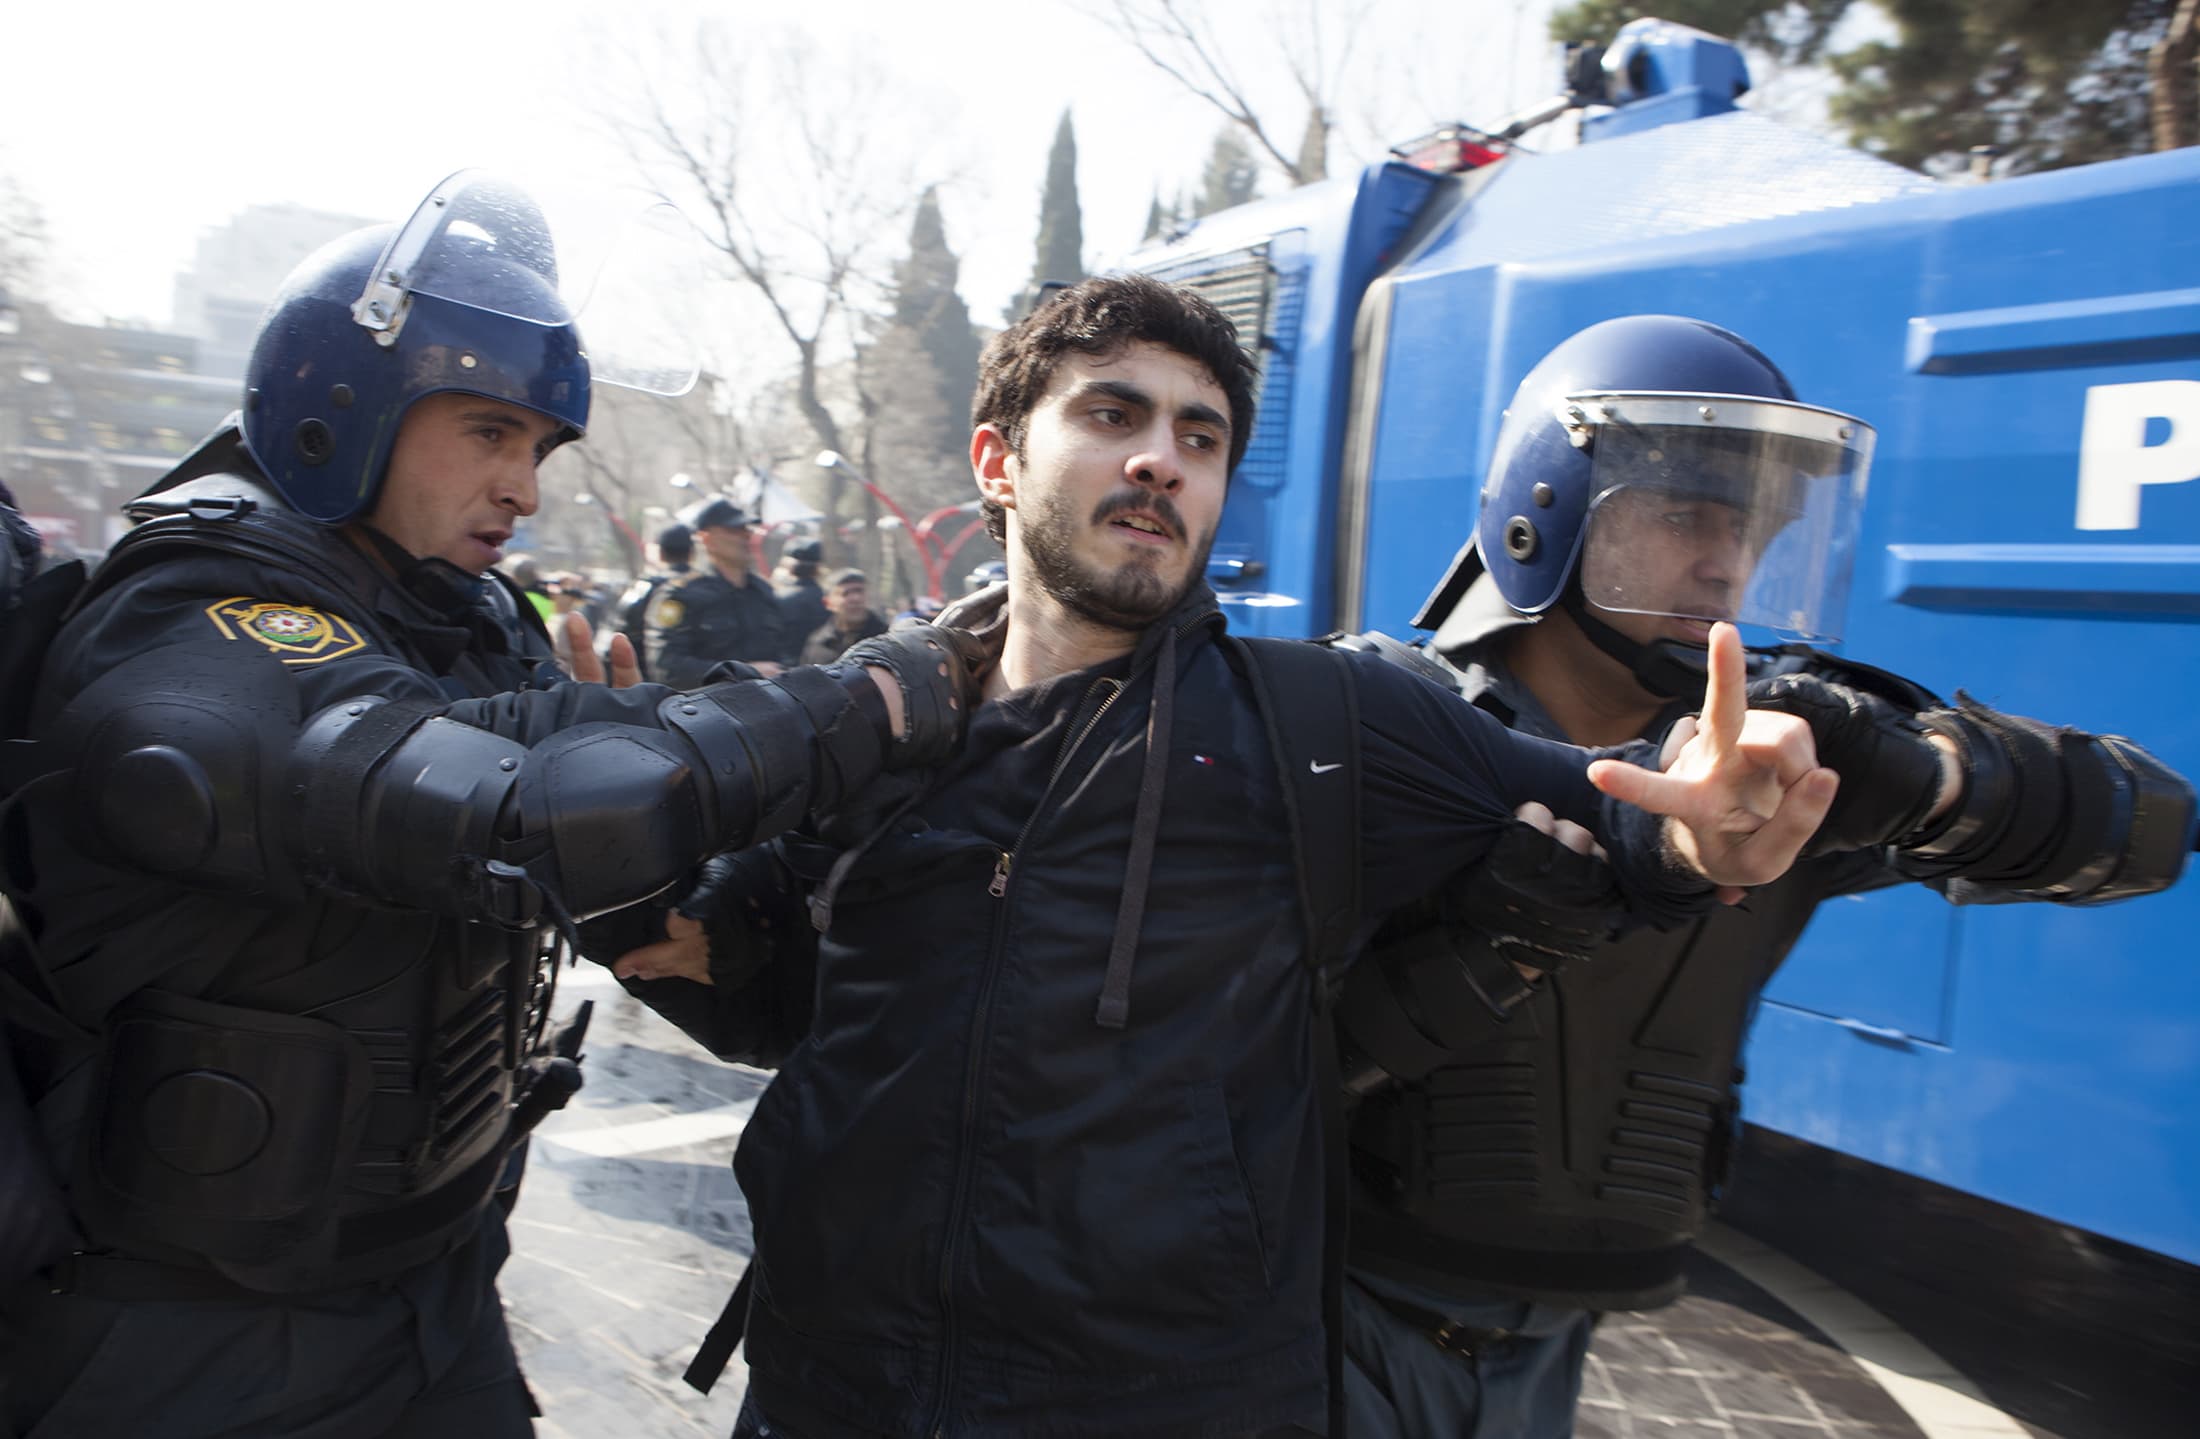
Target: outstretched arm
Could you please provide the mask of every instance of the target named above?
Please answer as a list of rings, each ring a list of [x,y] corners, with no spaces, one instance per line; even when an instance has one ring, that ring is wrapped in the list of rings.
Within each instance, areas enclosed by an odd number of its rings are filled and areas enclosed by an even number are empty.
[[[81,846],[98,858],[207,889],[286,900],[319,886],[400,906],[522,926],[560,912],[581,919],[658,893],[710,854],[762,842],[892,767],[927,764],[953,750],[974,686],[948,635],[925,628],[862,642],[838,665],[679,693],[644,686],[615,691],[585,684],[456,703],[359,696],[302,716],[302,690],[278,661],[216,642],[154,650],[81,691],[54,720],[40,759],[67,781],[45,797]],[[644,723],[606,722],[637,707]]]
[[[1751,687],[1752,703],[1790,711],[1812,724],[1820,756],[1843,774],[1841,796],[1807,852],[1869,850],[1881,853],[1900,874],[1933,882],[1958,902],[2045,901],[2099,903],[2155,892],[2175,882],[2193,845],[2196,806],[2192,784],[2142,748],[2118,735],[2096,735],[2000,713],[1962,694],[1952,709],[1919,690],[1916,698],[1846,684],[1813,672],[1786,674]]]

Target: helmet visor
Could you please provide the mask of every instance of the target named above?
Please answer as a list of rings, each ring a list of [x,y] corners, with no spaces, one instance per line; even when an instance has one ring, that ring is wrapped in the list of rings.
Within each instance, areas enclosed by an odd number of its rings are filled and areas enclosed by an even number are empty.
[[[1731,396],[1608,394],[1570,396],[1565,414],[1569,428],[1591,451],[1591,503],[1579,570],[1584,597],[1602,609],[1703,622],[1722,620],[1761,626],[1803,639],[1836,639],[1845,610],[1873,440],[1872,428],[1847,415],[1794,403]]]
[[[483,171],[459,171],[436,187],[388,243],[353,313],[367,328],[390,333],[403,324],[405,296],[420,294],[546,327],[578,326],[592,381],[669,396],[686,393],[699,375],[700,344],[694,317],[702,311],[700,239],[674,206],[660,198],[601,194],[537,198],[536,193]]]

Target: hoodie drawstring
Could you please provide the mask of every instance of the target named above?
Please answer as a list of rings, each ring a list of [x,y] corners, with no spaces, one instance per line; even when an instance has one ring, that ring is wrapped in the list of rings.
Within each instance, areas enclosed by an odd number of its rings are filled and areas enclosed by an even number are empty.
[[[1126,1027],[1132,963],[1139,938],[1158,833],[1168,758],[1176,678],[1175,627],[1164,628],[1157,660],[1141,778],[1125,879],[1096,1019],[1101,1027],[1120,1029]]]

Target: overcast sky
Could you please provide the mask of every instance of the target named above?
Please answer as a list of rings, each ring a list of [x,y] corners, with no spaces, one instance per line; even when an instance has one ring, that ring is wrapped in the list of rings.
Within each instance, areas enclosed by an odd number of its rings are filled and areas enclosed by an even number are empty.
[[[174,274],[189,263],[196,236],[253,203],[287,202],[374,218],[400,218],[441,175],[468,164],[530,172],[619,170],[600,115],[626,62],[615,50],[675,43],[651,62],[670,80],[679,68],[677,39],[708,18],[765,47],[784,26],[800,26],[822,64],[865,67],[898,101],[879,146],[950,180],[942,195],[950,243],[963,257],[963,292],[978,319],[991,322],[1028,275],[1047,149],[1064,106],[1075,116],[1088,264],[1100,264],[1136,245],[1151,195],[1194,186],[1220,120],[1090,18],[1102,0],[1079,7],[1061,0],[805,0],[798,5],[692,0],[384,0],[364,7],[234,0],[167,6],[82,0],[14,5],[6,27],[7,77],[0,85],[0,163],[46,212],[58,297],[81,314],[168,323]],[[1322,0],[1327,12],[1363,8],[1344,105],[1341,170],[1425,125],[1458,118],[1487,124],[1557,89],[1556,61],[1543,33],[1551,0]],[[1206,0],[1236,35],[1231,60],[1293,140],[1302,121],[1271,29],[1307,0]]]

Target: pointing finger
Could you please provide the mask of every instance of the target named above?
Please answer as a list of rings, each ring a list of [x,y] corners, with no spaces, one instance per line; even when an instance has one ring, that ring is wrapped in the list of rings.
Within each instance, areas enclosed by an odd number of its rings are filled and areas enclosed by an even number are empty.
[[[1716,756],[1731,752],[1738,740],[1748,711],[1746,689],[1746,667],[1738,630],[1732,625],[1721,621],[1711,626],[1705,699],[1700,727]]]

